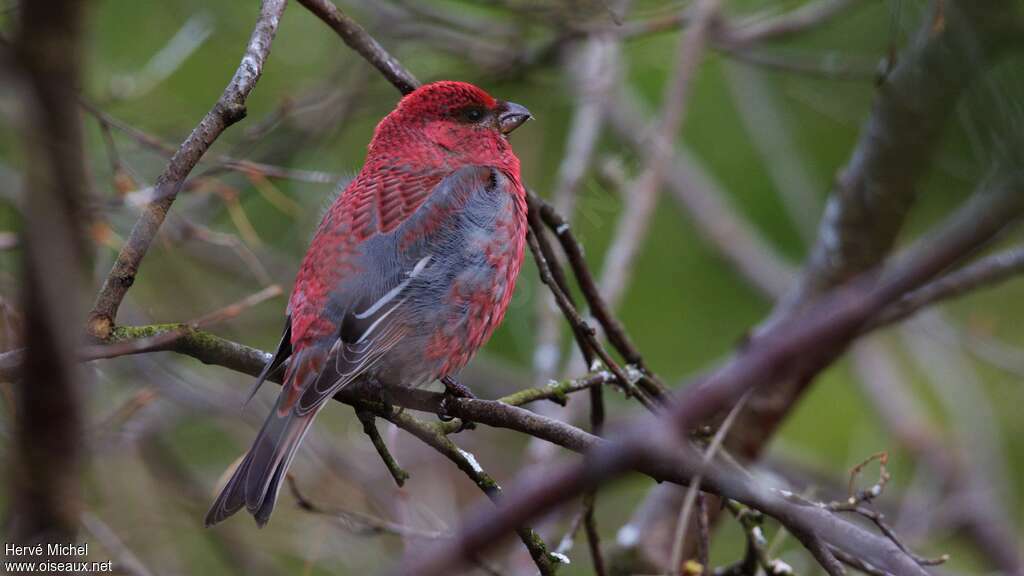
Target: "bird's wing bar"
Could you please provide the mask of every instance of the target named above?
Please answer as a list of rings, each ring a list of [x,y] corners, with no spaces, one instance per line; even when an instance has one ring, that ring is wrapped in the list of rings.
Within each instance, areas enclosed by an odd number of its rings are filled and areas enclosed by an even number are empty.
[[[420,259],[408,274],[407,278],[386,293],[363,312],[354,314],[355,318],[363,320],[372,316],[405,290],[414,279],[419,276],[423,269],[430,261],[432,257],[430,254]],[[365,333],[360,339],[365,338]]]
[[[407,331],[405,327],[395,323],[389,323],[373,339],[355,344],[345,342],[339,338],[331,349],[331,358],[318,378],[302,392],[294,408],[295,413],[301,416],[317,410],[324,402],[371,368],[392,348],[400,341]],[[401,305],[401,300],[396,306]]]

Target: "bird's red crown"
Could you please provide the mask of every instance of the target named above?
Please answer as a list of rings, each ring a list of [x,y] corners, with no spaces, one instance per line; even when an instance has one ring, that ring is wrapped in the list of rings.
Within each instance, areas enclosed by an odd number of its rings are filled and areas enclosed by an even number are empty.
[[[518,179],[519,166],[506,137],[508,130],[508,107],[513,105],[495,99],[482,89],[466,82],[452,81],[439,81],[422,86],[404,97],[395,109],[379,123],[369,148],[368,163],[396,164],[405,162],[412,157],[418,165],[444,167],[448,170],[465,165],[491,165],[501,168]]]

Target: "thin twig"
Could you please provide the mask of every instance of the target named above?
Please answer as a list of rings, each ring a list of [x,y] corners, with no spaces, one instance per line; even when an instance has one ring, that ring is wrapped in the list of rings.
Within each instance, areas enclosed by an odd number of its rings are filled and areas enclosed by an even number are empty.
[[[451,538],[453,534],[446,532],[421,529],[397,523],[381,518],[367,514],[348,510],[327,509],[315,503],[300,491],[295,477],[291,474],[286,474],[286,480],[290,491],[300,509],[337,520],[345,529],[358,534],[387,534],[407,538],[414,538],[432,540]]]
[[[701,476],[697,475],[691,482],[686,493],[677,519],[667,576],[671,576],[680,569],[682,564],[684,547],[686,540],[686,532],[689,525],[693,507],[700,492]],[[703,465],[710,463],[715,457],[738,414],[743,408],[749,396],[747,392],[731,409],[711,440],[704,452]]]
[[[402,468],[391,454],[387,446],[376,427],[374,414],[366,411],[356,409],[356,415],[362,424],[364,433],[371,439],[371,441],[398,487],[402,487],[410,477],[409,473]]]
[[[710,532],[707,499],[703,493],[698,493],[697,496],[697,560],[701,567],[701,571],[700,576],[708,574],[710,547]]]
[[[237,317],[243,312],[268,300],[280,296],[284,293],[281,286],[274,284],[267,287],[238,301],[213,312],[204,315],[189,322],[192,326],[205,328]]]
[[[552,296],[568,322],[575,336],[575,342],[588,368],[595,363],[596,351],[589,344],[587,332],[594,333],[596,341],[596,331],[588,325],[578,312],[563,268],[547,237],[536,211],[528,206],[527,220],[529,227],[527,234],[527,242],[538,268],[542,283],[548,286]]]
[[[391,422],[415,436],[450,460],[471,479],[484,494],[495,503],[500,499],[501,488],[493,478],[485,472],[472,454],[457,447],[444,433],[438,425],[431,426],[423,423],[403,412],[397,412],[382,416]],[[559,560],[548,552],[544,543],[540,536],[529,527],[517,527],[515,530],[536,565],[542,576],[550,576],[554,574]]]
[[[599,533],[596,522],[595,514],[596,496],[596,492],[590,492],[584,495],[583,504],[583,524],[586,536],[594,573],[597,576],[606,576],[607,572],[604,559],[601,550]]]
[[[97,344],[85,346],[78,350],[78,358],[83,361],[112,358],[166,349],[180,339],[195,331],[236,317],[244,311],[267,300],[281,295],[283,291],[279,285],[271,285],[264,289],[227,306],[186,323],[175,325],[165,325],[166,329],[147,331],[145,336],[134,338],[118,338],[114,343]]]
[[[942,564],[948,560],[949,556],[945,554],[935,559],[925,558],[914,553],[904,544],[894,531],[884,520],[884,515],[880,512],[871,509],[866,506],[882,494],[891,477],[887,469],[888,457],[888,452],[881,452],[871,456],[851,469],[850,474],[848,491],[849,495],[846,500],[829,502],[824,507],[835,512],[852,512],[870,520],[888,538],[904,553],[909,556],[921,566],[930,566]],[[870,462],[879,461],[879,479],[870,488],[854,491],[854,484],[858,475]]]
[[[596,510],[596,490],[590,490],[583,495],[582,503],[583,511],[583,523],[594,571],[597,576],[606,576],[606,571],[604,558],[601,550],[599,533],[595,516]],[[603,388],[599,386],[590,388],[590,419],[591,433],[601,437],[605,422],[605,407],[603,395]]]
[[[685,118],[692,80],[703,57],[708,31],[718,16],[719,0],[700,0],[693,7],[692,23],[679,42],[673,71],[666,86],[662,100],[662,109],[655,122],[652,136],[644,151],[645,164],[629,190],[623,191],[625,210],[617,225],[605,262],[599,285],[612,307],[623,297],[629,272],[647,235],[648,225],[658,200],[658,193],[671,158],[674,142]]]
[[[419,81],[392,56],[356,22],[347,16],[329,0],[298,0],[302,5],[323,21],[342,38],[345,43],[372,65],[403,94],[407,94],[419,86]]]
[[[581,509],[574,517],[570,524],[569,528],[560,541],[554,553],[565,555],[572,550],[576,536],[582,527],[583,521],[587,510]]]
[[[634,365],[650,377],[648,381],[641,381],[640,385],[645,387],[645,392],[655,398],[663,397],[667,390],[657,377],[648,369],[638,348],[634,345],[627,332],[625,327],[612,312],[611,308],[598,287],[583,254],[582,244],[575,237],[568,222],[549,204],[540,197],[530,193],[527,200],[558,240],[572,269],[578,285],[594,318],[601,326],[609,341],[628,363]]]
[[[326,172],[289,168],[226,155],[220,155],[213,158],[200,158],[199,163],[212,165],[216,168],[267,177],[321,184],[335,184],[339,179],[338,175]],[[143,146],[163,156],[173,157],[177,148],[158,137],[113,116],[99,108],[96,104],[81,98],[78,103],[105,128],[104,133],[109,133],[109,128],[114,128]],[[155,188],[135,193],[126,198],[127,203],[145,203],[157,199],[157,192]]]
[[[604,384],[615,382],[615,375],[606,370],[601,370],[579,378],[560,381],[551,381],[547,385],[523,389],[498,399],[497,401],[514,406],[520,406],[530,402],[547,399],[560,404],[566,404],[568,394],[588,389],[600,388]]]
[[[542,252],[536,235],[532,229],[527,232],[527,241],[537,263],[542,282],[546,284],[555,296],[557,302],[576,333],[581,344],[588,346],[616,376],[617,381],[629,395],[633,397],[650,410],[654,410],[654,406],[651,402],[637,387],[625,372],[608,353],[597,339],[595,330],[587,324],[586,320],[581,317],[560,287],[554,281],[547,260]]]
[[[746,538],[746,550],[743,558],[737,562],[725,567],[716,569],[712,572],[714,576],[756,576],[759,569],[764,569],[767,574],[774,574],[769,567],[769,560],[765,550],[767,543],[762,530],[763,517],[759,513],[742,506],[731,500],[727,500],[724,505],[733,515],[742,527]]]
[[[922,309],[941,301],[958,298],[979,289],[994,286],[1024,273],[1024,247],[1015,247],[980,259],[951,272],[920,288],[903,296],[869,323],[868,329],[873,329],[904,320]]]

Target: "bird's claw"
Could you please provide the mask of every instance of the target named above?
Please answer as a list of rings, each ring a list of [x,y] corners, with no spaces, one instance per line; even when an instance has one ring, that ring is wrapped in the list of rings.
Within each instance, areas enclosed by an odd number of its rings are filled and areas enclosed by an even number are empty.
[[[465,386],[459,383],[451,377],[444,377],[441,382],[445,385],[444,394],[439,405],[438,414],[438,418],[443,422],[449,422],[458,418],[449,413],[449,403],[453,400],[461,398],[475,398],[475,395]],[[457,433],[469,429],[475,429],[475,423],[462,419],[459,428],[454,432]]]
[[[451,415],[447,412],[449,412],[448,404],[451,399],[457,398],[446,391],[439,405],[437,416],[440,421],[445,422],[450,422],[459,418]],[[467,430],[475,429],[476,427],[475,423],[461,418],[459,427],[452,433],[458,433]]]
[[[449,422],[457,418],[448,414],[449,409],[448,404],[449,399],[451,396],[446,392],[442,398],[439,405],[437,415],[439,419],[443,422]]]

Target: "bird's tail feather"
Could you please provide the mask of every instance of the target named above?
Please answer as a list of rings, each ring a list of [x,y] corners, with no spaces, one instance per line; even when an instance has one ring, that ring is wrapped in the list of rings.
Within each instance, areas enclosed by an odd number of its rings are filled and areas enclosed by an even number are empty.
[[[282,416],[275,409],[269,416],[250,450],[236,469],[207,514],[205,522],[209,527],[231,516],[244,506],[253,514],[258,525],[263,526],[269,520],[283,479],[301,441],[312,422],[314,413],[299,416],[290,411]]]
[[[315,410],[299,414],[293,407],[295,394],[289,393],[294,389],[302,389],[307,382],[291,382],[317,377],[322,363],[313,358],[312,362],[298,362],[294,366],[304,366],[305,369],[289,369],[285,379],[285,386],[278,398],[276,405],[267,418],[249,451],[236,469],[211,507],[205,519],[205,525],[210,526],[222,521],[237,512],[244,506],[255,518],[258,525],[262,527],[269,520],[282,482],[294,456],[316,414]]]

